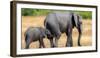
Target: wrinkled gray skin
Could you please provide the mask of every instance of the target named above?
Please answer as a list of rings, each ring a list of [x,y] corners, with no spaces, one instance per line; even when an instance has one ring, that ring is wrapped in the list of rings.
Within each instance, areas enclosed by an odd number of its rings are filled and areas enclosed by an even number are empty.
[[[78,40],[78,46],[81,46],[80,41],[81,36],[82,32],[81,28],[82,30],[81,25],[82,25],[81,16],[77,15],[78,14],[67,12],[65,13],[61,12],[63,13],[59,12],[55,12],[53,13],[49,13],[46,17],[45,21],[44,22],[45,28],[49,30],[51,34],[51,38],[49,35],[48,39],[50,40],[51,46],[52,47],[57,47],[58,45],[58,41],[61,35],[61,33],[66,33],[67,39],[67,41],[66,46],[69,47],[73,46],[72,35],[72,30],[75,26],[76,27],[79,33]]]
[[[43,43],[43,38],[44,38],[48,35],[49,37],[50,35],[49,36],[50,33],[48,30],[41,27],[29,27],[26,31],[24,35],[25,37],[26,47],[24,48],[28,49],[30,44],[31,43],[35,41],[39,41],[39,48],[43,48],[41,47],[45,48],[44,41]]]

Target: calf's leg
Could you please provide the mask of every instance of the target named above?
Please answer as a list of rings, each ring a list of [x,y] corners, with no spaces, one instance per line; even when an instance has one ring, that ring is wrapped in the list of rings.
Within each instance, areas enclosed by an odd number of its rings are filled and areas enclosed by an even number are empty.
[[[45,48],[44,41],[43,43],[43,38],[39,39],[39,45],[40,43],[39,48],[43,48],[41,47]]]

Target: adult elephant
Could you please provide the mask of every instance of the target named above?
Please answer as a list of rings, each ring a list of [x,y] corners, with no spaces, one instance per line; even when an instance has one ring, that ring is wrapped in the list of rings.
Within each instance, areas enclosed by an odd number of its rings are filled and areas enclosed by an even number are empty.
[[[44,22],[45,28],[49,30],[51,33],[51,38],[49,35],[48,39],[50,40],[51,46],[52,47],[57,47],[58,45],[58,40],[60,37],[62,32],[63,34],[65,32],[67,37],[67,41],[66,46],[69,47],[73,46],[72,35],[72,30],[75,26],[77,28],[79,33],[78,40],[78,46],[81,46],[80,41],[81,36],[82,32],[81,28],[82,30],[81,26],[82,28],[81,24],[82,26],[82,20],[80,19],[82,19],[80,15],[74,13],[68,12],[52,12],[54,13],[49,13],[46,17]]]

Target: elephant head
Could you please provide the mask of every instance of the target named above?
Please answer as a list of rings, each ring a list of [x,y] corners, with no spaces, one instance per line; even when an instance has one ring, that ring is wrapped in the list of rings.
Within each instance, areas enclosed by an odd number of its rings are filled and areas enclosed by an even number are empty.
[[[45,29],[45,33],[48,39],[52,37],[52,36],[51,32],[47,29]]]
[[[81,46],[80,44],[80,40],[82,32],[82,17],[81,16],[77,14],[73,14],[72,17],[72,21],[73,27],[76,27],[79,33],[78,40],[78,45]]]

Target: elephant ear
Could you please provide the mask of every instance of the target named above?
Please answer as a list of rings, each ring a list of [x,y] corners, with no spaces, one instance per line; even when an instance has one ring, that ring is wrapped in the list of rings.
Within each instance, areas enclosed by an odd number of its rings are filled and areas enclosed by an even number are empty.
[[[78,18],[77,14],[72,14],[72,22],[73,26],[79,27],[78,26]]]
[[[82,24],[82,16],[78,15],[79,24]]]

